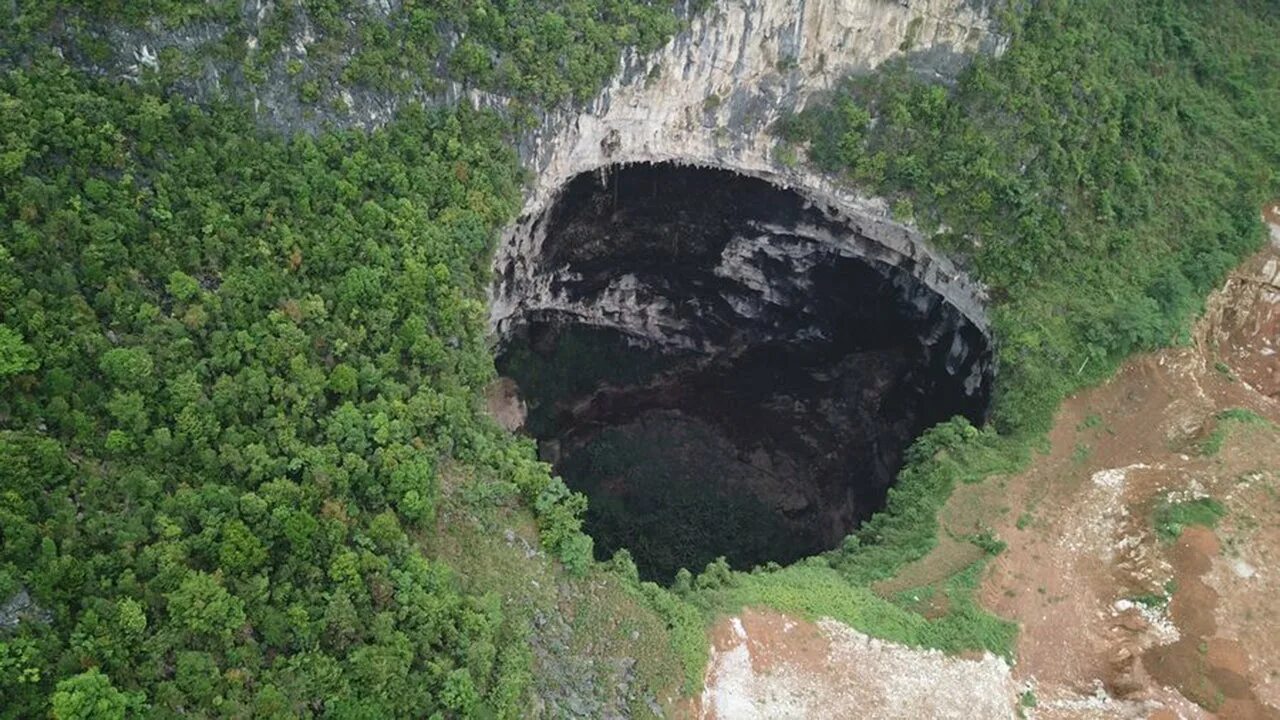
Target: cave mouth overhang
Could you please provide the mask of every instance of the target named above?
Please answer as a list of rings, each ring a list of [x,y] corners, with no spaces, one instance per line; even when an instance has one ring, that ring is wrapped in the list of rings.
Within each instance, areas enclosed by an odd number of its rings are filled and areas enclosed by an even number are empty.
[[[882,217],[847,212],[819,197],[730,170],[662,163],[613,166],[575,176],[541,207],[519,219],[498,250],[491,313],[501,371],[516,381],[530,408],[527,430],[539,441],[540,452],[572,486],[592,499],[586,523],[602,557],[626,546],[645,576],[666,581],[680,565],[696,569],[721,554],[741,568],[772,561],[785,563],[832,547],[882,504],[907,446],[923,429],[959,413],[978,423],[986,414],[994,372],[994,358],[979,287],[928,248],[916,233]]]

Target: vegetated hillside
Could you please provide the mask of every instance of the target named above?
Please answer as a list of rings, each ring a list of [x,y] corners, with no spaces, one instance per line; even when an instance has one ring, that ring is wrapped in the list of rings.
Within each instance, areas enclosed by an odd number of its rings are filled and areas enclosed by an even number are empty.
[[[468,113],[407,113],[390,132],[281,141],[260,137],[234,109],[210,113],[120,87],[89,85],[58,67],[42,66],[4,78],[0,106],[7,137],[4,170],[5,243],[0,257],[5,427],[0,436],[4,491],[2,597],[27,588],[51,622],[26,622],[3,639],[5,716],[44,716],[51,694],[56,715],[77,717],[89,699],[162,715],[199,707],[217,714],[274,715],[326,708],[336,714],[415,715],[435,707],[468,714],[484,706],[516,716],[528,663],[496,597],[460,593],[450,569],[415,550],[409,533],[433,531],[441,462],[450,457],[518,483],[532,501],[549,482],[476,417],[474,396],[492,374],[480,300],[492,230],[512,212],[515,168],[496,120]]]
[[[706,1],[697,0],[684,9],[674,0],[518,0],[514,2],[446,2],[414,0],[279,0],[275,2],[148,0],[111,0],[105,2],[25,0],[17,5],[6,32],[19,41],[36,40],[66,49],[77,63],[105,71],[154,76],[189,89],[244,95],[271,84],[283,84],[316,114],[344,113],[352,90],[389,94],[419,91],[429,96],[442,90],[450,80],[534,105],[587,99],[615,72],[619,53],[626,47],[647,53],[661,46],[680,25],[679,10],[697,11]]]
[[[1004,370],[997,433],[952,421],[918,441],[886,512],[830,555],[746,575],[716,564],[697,577],[682,573],[671,592],[637,583],[627,558],[596,564],[577,520],[584,503],[478,413],[478,391],[494,374],[484,338],[482,294],[494,232],[516,209],[517,175],[507,120],[465,109],[405,112],[384,131],[283,139],[259,132],[236,106],[194,107],[152,85],[88,80],[37,45],[74,16],[24,2],[16,28],[35,44],[9,51],[0,100],[0,604],[30,594],[34,608],[0,605],[0,717],[206,716],[524,716],[547,668],[536,665],[535,610],[556,612],[554,598],[534,609],[511,600],[524,578],[501,576],[477,548],[443,550],[467,523],[500,534],[485,518],[525,506],[537,514],[542,544],[575,573],[617,587],[623,613],[650,616],[660,647],[645,663],[681,658],[687,690],[697,686],[705,652],[698,615],[750,601],[834,617],[889,638],[947,648],[1008,649],[1013,632],[970,600],[980,564],[949,582],[950,614],[929,621],[865,588],[929,547],[936,527],[934,512],[955,482],[1016,465],[1066,388],[1102,376],[1124,352],[1174,339],[1203,294],[1258,238],[1258,193],[1276,190],[1280,18],[1269,3],[1128,2],[1040,3],[1009,20],[1021,29],[1006,57],[974,68],[953,94],[890,74],[855,84],[833,114],[834,132],[801,119],[789,132],[812,143],[813,156],[952,230],[944,245],[965,256],[994,288]],[[567,580],[603,627],[614,608]],[[182,17],[187,5],[129,6],[128,14]],[[528,79],[555,74],[535,43]],[[576,91],[577,81],[560,91],[530,84],[528,92],[553,99]],[[978,533],[972,541],[998,553],[999,539]],[[456,496],[456,513],[439,519],[435,509]],[[672,679],[665,664],[647,692]],[[448,70],[484,78],[483,67]],[[404,47],[374,38],[369,48]]]
[[[1069,389],[1107,375],[1122,356],[1178,340],[1206,294],[1263,236],[1258,209],[1280,183],[1280,39],[1280,11],[1274,3],[1246,0],[1209,5],[1167,0],[1118,2],[1046,0],[1017,10],[1010,50],[998,59],[978,58],[953,91],[914,79],[901,69],[849,80],[830,103],[795,116],[781,129],[784,137],[807,144],[810,157],[821,166],[894,201],[895,214],[942,232],[934,241],[966,263],[992,290],[1004,377],[995,420],[1002,432],[1044,432],[1059,398]]]

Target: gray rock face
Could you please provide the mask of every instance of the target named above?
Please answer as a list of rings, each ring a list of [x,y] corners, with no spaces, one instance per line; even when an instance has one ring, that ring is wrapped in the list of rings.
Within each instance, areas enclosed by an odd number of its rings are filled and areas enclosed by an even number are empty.
[[[878,280],[859,291],[865,309],[854,313],[869,327],[879,321],[874,314],[893,312],[918,324],[916,341],[935,358],[949,357],[950,374],[962,377],[971,395],[990,379],[992,370],[986,324],[976,287],[934,255],[906,229],[882,219],[849,215],[742,173],[678,165],[645,163],[625,166],[611,175],[578,175],[544,213],[521,220],[527,251],[513,255],[499,271],[491,316],[500,345],[529,322],[608,328],[660,349],[713,355],[768,342],[797,342],[841,336],[852,316],[844,305],[861,266]]]
[[[1001,53],[1006,41],[992,32],[991,21],[983,5],[963,0],[734,0],[714,5],[652,57],[624,56],[622,73],[584,110],[550,114],[520,147],[523,159],[536,172],[520,220],[506,232],[494,258],[500,279],[492,291],[491,324],[499,333],[511,320],[551,300],[545,295],[549,280],[534,266],[546,243],[544,216],[555,203],[569,180],[580,174],[638,162],[668,162],[726,169],[794,190],[848,231],[823,238],[834,249],[908,269],[978,327],[987,329],[983,289],[932,249],[918,231],[890,219],[884,201],[862,197],[810,169],[787,164],[775,156],[770,127],[783,115],[800,109],[849,74],[869,71],[893,57],[905,56],[916,71],[945,79],[954,75],[974,53]],[[660,308],[636,308],[638,322],[659,322]]]
[[[573,175],[616,163],[674,161],[731,169],[822,194],[840,194],[833,187],[801,169],[790,168],[772,158],[773,139],[767,129],[782,115],[803,108],[813,97],[829,90],[848,74],[871,71],[889,59],[905,55],[918,72],[944,79],[954,76],[974,53],[996,53],[1004,50],[1005,40],[992,32],[990,17],[970,0],[917,0],[907,3],[884,0],[728,0],[717,3],[696,18],[662,50],[650,56],[624,56],[620,73],[585,110],[553,113],[529,139],[522,151],[537,175],[526,211],[537,211]]]
[[[26,589],[23,588],[0,604],[0,631],[9,631],[17,629],[22,622],[35,622],[41,624],[48,624],[53,620],[50,612],[37,606]]]

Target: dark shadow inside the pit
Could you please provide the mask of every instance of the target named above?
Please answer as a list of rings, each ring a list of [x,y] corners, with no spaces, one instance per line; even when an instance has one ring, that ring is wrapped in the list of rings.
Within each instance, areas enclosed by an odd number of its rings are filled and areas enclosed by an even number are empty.
[[[695,571],[722,554],[737,569],[770,562],[787,563],[832,547],[883,504],[907,446],[924,428],[958,414],[980,421],[987,407],[992,357],[986,335],[913,275],[910,266],[854,255],[829,240],[853,233],[794,192],[730,172],[670,165],[633,165],[576,177],[534,227],[546,237],[526,271],[538,278],[543,295],[507,327],[499,347],[498,370],[515,380],[529,409],[526,430],[539,441],[540,453],[572,487],[590,497],[586,526],[601,558],[627,547],[644,578],[667,583],[681,566]]]

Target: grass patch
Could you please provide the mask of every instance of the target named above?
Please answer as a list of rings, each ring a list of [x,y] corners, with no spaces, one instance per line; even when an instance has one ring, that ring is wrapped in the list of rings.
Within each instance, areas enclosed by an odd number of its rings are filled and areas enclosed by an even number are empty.
[[[703,590],[703,599],[720,612],[735,612],[744,607],[762,605],[811,619],[829,617],[867,634],[909,646],[937,648],[949,652],[982,649],[1010,658],[1017,627],[980,609],[974,597],[986,560],[973,564],[945,582],[940,590],[946,597],[947,612],[939,617],[928,619],[880,596],[866,586],[852,585],[837,571],[816,558],[777,570],[733,574],[725,584]]]
[[[1007,544],[1002,540],[989,528],[983,528],[981,531],[966,538],[970,542],[982,550],[988,555],[993,556],[1000,554],[1007,548]]]
[[[1220,412],[1215,415],[1216,425],[1208,436],[1199,443],[1196,449],[1197,453],[1204,456],[1213,456],[1218,454],[1221,450],[1231,432],[1237,427],[1274,428],[1274,424],[1268,420],[1250,410],[1242,408],[1232,408]]]
[[[1090,413],[1076,427],[1077,431],[1082,431],[1090,429],[1095,429],[1101,427],[1103,423],[1101,415],[1097,413]]]
[[[1218,522],[1226,513],[1225,507],[1218,501],[1212,498],[1205,497],[1181,502],[1163,502],[1156,509],[1154,516],[1154,526],[1157,534],[1164,542],[1174,542],[1187,526],[1196,525],[1215,528]]]
[[[1216,361],[1214,365],[1215,371],[1231,382],[1236,382],[1237,378],[1232,369],[1225,363],[1221,361]]]

